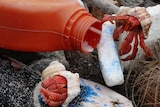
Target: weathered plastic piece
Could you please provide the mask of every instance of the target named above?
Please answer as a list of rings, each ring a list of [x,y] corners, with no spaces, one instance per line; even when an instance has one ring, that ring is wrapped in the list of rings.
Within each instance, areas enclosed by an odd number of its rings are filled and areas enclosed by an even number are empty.
[[[113,39],[113,33],[115,29],[115,24],[112,24],[112,23],[108,21],[106,22],[102,25],[102,33],[100,42],[97,48],[98,52],[99,61],[101,70],[104,80],[106,84],[106,85],[111,86],[119,85],[123,84],[124,80],[123,71],[121,67],[120,58],[119,60],[119,55],[118,53],[116,44]]]

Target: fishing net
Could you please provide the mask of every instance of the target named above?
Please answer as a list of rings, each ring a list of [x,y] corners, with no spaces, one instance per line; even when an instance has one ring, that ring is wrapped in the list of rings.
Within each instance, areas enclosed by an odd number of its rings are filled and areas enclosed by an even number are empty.
[[[135,107],[160,107],[160,39],[158,39],[158,40],[151,44],[150,47],[151,49],[153,54],[153,58],[149,59],[147,59],[143,56],[145,55],[139,55],[139,57],[135,60],[130,63],[129,69],[127,73],[125,86],[126,90],[126,93],[129,98],[131,98],[132,101]]]

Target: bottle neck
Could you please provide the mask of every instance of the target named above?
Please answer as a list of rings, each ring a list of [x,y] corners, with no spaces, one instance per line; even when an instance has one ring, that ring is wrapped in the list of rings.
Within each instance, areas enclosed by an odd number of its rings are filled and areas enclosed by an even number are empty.
[[[81,9],[79,10],[73,14],[66,25],[64,33],[65,35],[69,35],[67,36],[65,36],[64,39],[65,47],[67,47],[71,50],[78,50],[84,53],[87,53],[93,51],[97,46],[100,40],[101,26],[101,25],[100,21],[93,17],[92,16],[88,11],[84,9]]]

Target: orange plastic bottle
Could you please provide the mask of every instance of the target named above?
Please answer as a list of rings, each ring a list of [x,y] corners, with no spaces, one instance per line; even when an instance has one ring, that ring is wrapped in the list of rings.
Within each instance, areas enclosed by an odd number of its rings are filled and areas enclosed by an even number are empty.
[[[100,38],[101,22],[95,18],[91,16],[91,14],[78,3],[77,0],[0,0],[0,48],[10,49],[11,50],[26,51],[35,52],[63,50],[78,50],[82,52],[89,52],[90,50],[84,45],[88,44],[89,47],[95,48],[99,42]]]

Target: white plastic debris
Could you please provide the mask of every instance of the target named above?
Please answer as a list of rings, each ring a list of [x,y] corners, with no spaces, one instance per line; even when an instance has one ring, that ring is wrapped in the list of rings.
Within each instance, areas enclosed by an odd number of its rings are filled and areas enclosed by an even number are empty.
[[[120,85],[124,83],[124,77],[123,72],[121,66],[119,57],[116,45],[113,39],[113,33],[115,28],[115,24],[112,24],[112,23],[108,21],[106,22],[102,25],[102,30],[101,39],[99,44],[97,48],[98,52],[99,61],[101,70],[104,80],[106,84],[106,85],[111,86]]]
[[[149,36],[146,40],[146,42],[147,44],[156,40],[159,38],[160,38],[160,33],[159,35],[160,29],[160,5],[155,5],[157,6],[154,6],[146,8],[149,14],[151,15],[152,19],[152,23],[151,27],[149,31]]]
[[[68,107],[133,107],[133,105],[131,101],[122,95],[114,91],[107,87],[95,82],[81,78],[80,79],[80,84],[82,88],[81,89],[80,95],[76,98],[79,99],[84,99],[79,101],[81,102],[77,102],[80,100],[75,100],[76,103],[72,103],[72,101]]]

